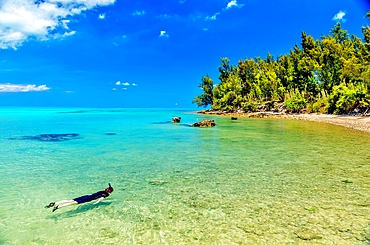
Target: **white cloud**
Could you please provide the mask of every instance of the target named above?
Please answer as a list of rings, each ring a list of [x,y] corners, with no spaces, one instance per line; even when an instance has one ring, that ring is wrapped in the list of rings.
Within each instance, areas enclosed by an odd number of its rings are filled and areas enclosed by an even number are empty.
[[[122,90],[127,90],[127,88],[122,88]]]
[[[41,40],[41,41],[68,36],[75,34],[75,31],[65,31],[69,30],[68,25],[73,16],[80,14],[85,11],[101,6],[113,4],[116,0],[44,0],[40,1],[30,0],[0,0],[0,48],[3,49],[11,48],[15,49],[20,46],[26,41],[30,39]]]
[[[226,9],[229,9],[235,7],[240,8],[244,6],[244,4],[239,4],[238,5],[237,0],[231,0],[227,5]]]
[[[340,22],[340,21],[345,22],[346,22],[346,18],[345,20],[344,17],[346,14],[344,11],[340,10],[332,19],[332,20]]]
[[[217,20],[217,15],[221,15],[220,14],[219,12],[210,17],[208,16],[207,15],[206,20]]]
[[[179,3],[182,4],[186,2],[186,0],[179,0]]]
[[[159,37],[167,37],[168,39],[169,35],[165,33],[167,32],[166,31],[160,31],[160,33]]]
[[[114,88],[111,90],[115,91],[118,89]]]
[[[146,14],[147,13],[143,10],[141,11],[136,11],[132,13],[132,15],[137,16],[141,16]]]
[[[106,15],[104,12],[103,14],[99,14],[98,18],[101,19],[105,19]]]
[[[119,85],[126,86],[130,86],[130,83],[126,82],[117,81],[115,84],[119,86]],[[131,85],[134,86],[134,84]]]
[[[137,84],[133,83],[132,86],[139,86]]]
[[[30,85],[16,84],[12,84],[9,83],[5,84],[0,84],[0,92],[33,92],[46,91],[51,89],[45,85],[35,86],[37,85],[28,84]]]

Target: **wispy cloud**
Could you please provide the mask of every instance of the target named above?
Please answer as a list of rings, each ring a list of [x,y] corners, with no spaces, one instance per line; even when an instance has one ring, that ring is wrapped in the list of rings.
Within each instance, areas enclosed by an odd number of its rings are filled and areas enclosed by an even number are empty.
[[[0,92],[37,92],[50,90],[50,88],[45,85],[42,85],[38,86],[31,84],[27,85],[21,84],[12,84],[8,83],[6,84],[0,84]]]
[[[346,19],[344,19],[344,16],[347,14],[343,11],[341,10],[336,14],[335,15],[332,19],[332,20],[340,22],[346,22]]]
[[[227,5],[226,9],[229,9],[235,7],[240,8],[244,6],[244,4],[239,4],[238,5],[237,0],[234,0],[230,1]]]
[[[241,8],[245,5],[243,4],[239,4],[238,5],[237,0],[232,0],[227,4],[226,8],[223,8],[222,11],[224,11],[228,10],[232,8]],[[218,12],[216,13],[212,16],[206,16],[205,20],[208,21],[215,21],[217,20],[217,16],[221,14],[221,12]]]
[[[137,84],[133,83],[132,86],[139,86]]]
[[[78,15],[85,11],[101,6],[113,4],[116,0],[58,0],[41,0],[37,1],[31,0],[2,0],[0,3],[0,48],[3,49],[11,48],[15,49],[30,39],[43,41],[68,36],[75,34],[75,31],[70,31],[68,27],[69,21],[76,15]]]
[[[101,13],[103,14],[99,14],[98,18],[101,19],[105,19],[106,15],[105,13]]]
[[[156,17],[157,18],[161,20],[168,20],[172,18],[170,15],[166,14],[162,14]]]
[[[127,86],[131,85],[127,82],[122,83],[123,86]]]
[[[165,32],[167,31],[160,31],[160,33],[159,37],[164,37],[168,38],[170,36]]]
[[[146,14],[147,13],[143,10],[141,11],[136,11],[132,13],[132,15],[137,16],[141,16]]]
[[[217,20],[217,15],[220,15],[219,11],[218,13],[217,13],[212,16],[208,16],[204,19],[206,20],[210,20],[214,21]]]
[[[186,2],[186,0],[179,0],[179,3],[182,4]]]

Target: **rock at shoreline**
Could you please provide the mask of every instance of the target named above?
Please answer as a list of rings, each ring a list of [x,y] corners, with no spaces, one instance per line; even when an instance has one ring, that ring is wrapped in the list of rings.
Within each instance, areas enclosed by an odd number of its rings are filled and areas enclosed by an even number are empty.
[[[214,120],[207,120],[205,119],[200,122],[197,122],[191,125],[191,126],[196,127],[211,127],[216,126],[216,122],[215,124]]]
[[[238,118],[233,116],[232,115],[231,120],[237,120]]]
[[[284,119],[303,120],[308,121],[312,121],[331,124],[342,126],[370,133],[370,116],[359,116],[343,115],[321,114],[303,114],[295,113],[273,112],[244,112],[242,111],[232,112],[216,110],[203,110],[197,112],[200,114],[206,114],[213,115],[228,116],[246,118],[261,118]]]
[[[181,117],[176,117],[172,118],[172,123],[180,123],[181,119]]]

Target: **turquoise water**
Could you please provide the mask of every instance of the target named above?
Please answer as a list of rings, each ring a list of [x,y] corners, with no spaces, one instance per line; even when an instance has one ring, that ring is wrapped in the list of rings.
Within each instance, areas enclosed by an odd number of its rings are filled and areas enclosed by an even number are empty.
[[[197,114],[189,110],[142,109],[75,109],[1,108],[0,113],[0,165],[1,188],[0,203],[0,244],[370,244],[370,156],[369,152],[370,138],[367,134],[331,125],[301,121],[260,119],[240,119],[232,122],[229,117],[215,117]],[[91,203],[62,208],[54,212],[43,207],[50,202],[72,198],[104,189],[109,181],[115,189],[109,198],[96,205]],[[23,136],[37,136],[42,134],[78,134],[78,137],[69,137],[64,142],[42,141]],[[213,128],[193,128],[188,125],[204,118],[215,119],[217,125]],[[172,124],[170,119],[175,116],[183,117],[180,124]]]

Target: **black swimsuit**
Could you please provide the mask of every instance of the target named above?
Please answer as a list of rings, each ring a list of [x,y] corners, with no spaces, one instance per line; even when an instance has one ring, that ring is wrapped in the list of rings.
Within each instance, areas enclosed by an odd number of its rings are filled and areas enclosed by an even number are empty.
[[[109,193],[108,193],[104,191],[101,191],[94,193],[90,195],[86,195],[72,199],[75,201],[79,204],[92,201],[98,199],[102,197],[104,197],[104,198],[109,196]]]

